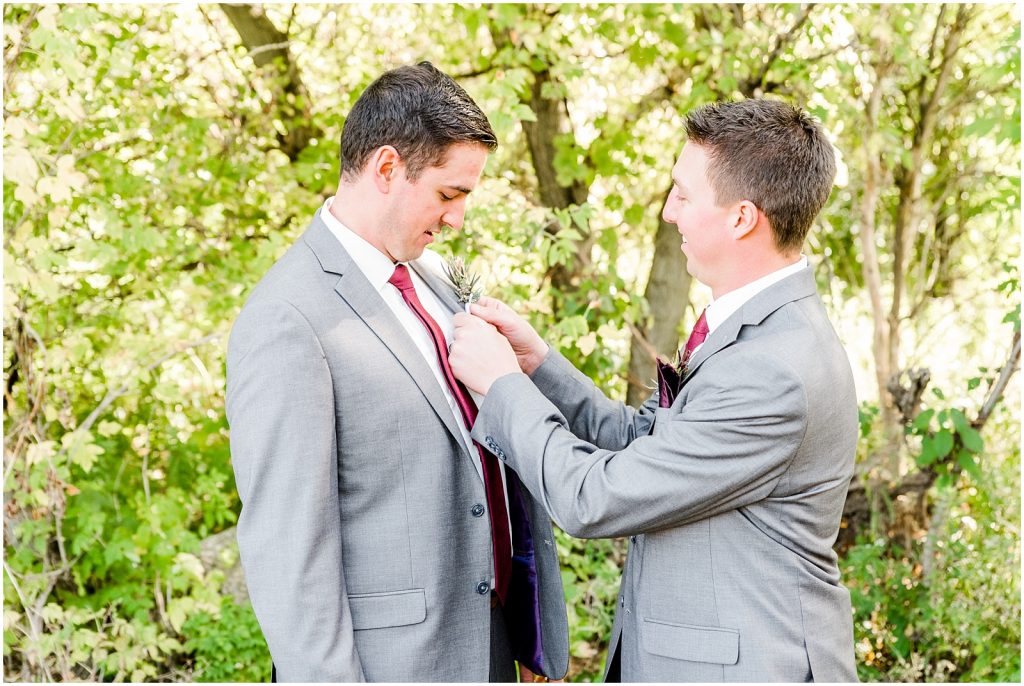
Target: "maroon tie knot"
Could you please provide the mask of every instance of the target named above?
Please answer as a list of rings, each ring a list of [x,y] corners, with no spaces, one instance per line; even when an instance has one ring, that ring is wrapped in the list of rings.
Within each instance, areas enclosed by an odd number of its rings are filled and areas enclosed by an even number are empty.
[[[706,337],[709,331],[709,329],[706,318],[706,308],[701,314],[694,326],[694,332],[698,334]]]
[[[414,288],[408,269],[404,264],[397,264],[394,272],[388,281],[402,292]]]
[[[685,345],[682,357],[683,364],[685,364],[696,348],[703,344],[709,332],[709,328],[706,320],[705,309],[695,324]]]

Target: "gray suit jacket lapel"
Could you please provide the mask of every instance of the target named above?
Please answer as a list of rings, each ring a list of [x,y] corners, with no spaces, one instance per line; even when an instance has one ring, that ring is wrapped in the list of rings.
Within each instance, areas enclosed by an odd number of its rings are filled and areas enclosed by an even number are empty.
[[[425,260],[420,259],[410,262],[409,265],[428,286],[446,309],[453,314],[464,311],[464,307],[458,300],[450,283],[445,276],[432,270]]]
[[[696,353],[687,368],[686,380],[712,355],[734,343],[743,327],[760,325],[769,315],[788,303],[811,296],[816,296],[817,292],[812,269],[808,267],[769,287],[757,294],[711,333],[706,341]]]
[[[430,405],[460,446],[465,444],[453,413],[440,388],[434,375],[406,331],[380,295],[375,291],[349,255],[320,218],[322,210],[318,210],[309,229],[305,232],[303,239],[316,256],[324,271],[340,276],[334,289],[392,353],[413,379]],[[422,275],[422,270],[416,272]]]

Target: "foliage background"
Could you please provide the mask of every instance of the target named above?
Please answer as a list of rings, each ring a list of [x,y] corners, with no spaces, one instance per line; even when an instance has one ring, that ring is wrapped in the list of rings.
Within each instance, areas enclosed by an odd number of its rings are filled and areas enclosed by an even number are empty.
[[[1013,5],[364,5],[176,6],[4,4],[4,678],[24,680],[267,680],[270,661],[240,580],[232,529],[239,507],[231,470],[223,403],[225,337],[249,289],[298,234],[337,182],[337,140],[347,112],[362,89],[384,69],[425,58],[457,77],[491,117],[502,146],[489,162],[463,232],[448,236],[439,251],[471,256],[487,268],[487,289],[525,312],[561,350],[612,394],[635,403],[646,393],[654,352],[669,353],[710,296],[690,284],[674,228],[658,221],[672,162],[681,144],[680,113],[717,98],[776,97],[805,106],[826,124],[841,158],[838,184],[806,247],[822,293],[857,372],[863,433],[838,551],[854,603],[858,671],[864,681],[1020,681],[1020,420],[1019,385],[1020,17]],[[625,543],[559,540],[570,618],[573,681],[600,677]]]

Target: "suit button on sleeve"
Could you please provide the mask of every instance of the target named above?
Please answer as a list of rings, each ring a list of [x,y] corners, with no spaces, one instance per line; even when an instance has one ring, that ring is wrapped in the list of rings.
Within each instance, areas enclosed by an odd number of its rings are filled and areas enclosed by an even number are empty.
[[[476,587],[476,592],[481,595],[484,595],[488,593],[490,589],[490,586],[488,582],[482,581]]]
[[[484,514],[485,510],[484,506],[479,503],[472,505],[471,514],[475,517],[480,517]]]

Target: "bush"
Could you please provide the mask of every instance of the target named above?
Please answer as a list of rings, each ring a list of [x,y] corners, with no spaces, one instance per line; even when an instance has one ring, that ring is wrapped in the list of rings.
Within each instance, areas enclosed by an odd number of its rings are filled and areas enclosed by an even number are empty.
[[[185,644],[185,649],[193,653],[194,665],[193,680],[201,682],[269,682],[271,674],[271,659],[258,623],[249,605],[239,605],[229,598],[224,598],[218,618],[206,612],[194,614],[184,625],[184,633],[189,637]]]

